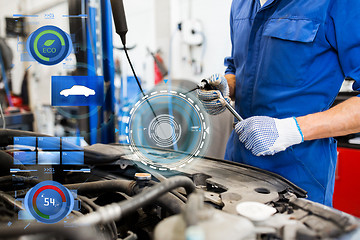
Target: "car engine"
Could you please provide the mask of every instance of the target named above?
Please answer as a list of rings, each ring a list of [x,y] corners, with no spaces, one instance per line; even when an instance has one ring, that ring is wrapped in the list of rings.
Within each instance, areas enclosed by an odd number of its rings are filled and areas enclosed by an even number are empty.
[[[188,240],[211,239],[360,239],[360,221],[355,217],[306,199],[306,192],[281,176],[253,167],[228,161],[203,157],[196,157],[190,166],[171,172],[160,172],[143,166],[128,146],[117,144],[96,144],[84,148],[84,165],[90,169],[90,173],[75,171],[62,171],[62,166],[53,166],[50,170],[40,166],[32,167],[36,174],[26,165],[15,165],[20,171],[11,173],[14,161],[12,151],[13,138],[17,136],[45,136],[29,132],[10,130],[0,130],[1,161],[0,194],[0,239],[123,239]],[[64,220],[53,224],[44,224],[31,219],[22,219],[20,212],[24,210],[24,198],[27,192],[44,179],[58,182],[71,191],[76,190],[74,197],[77,205]],[[164,157],[170,156],[173,152],[163,150]]]

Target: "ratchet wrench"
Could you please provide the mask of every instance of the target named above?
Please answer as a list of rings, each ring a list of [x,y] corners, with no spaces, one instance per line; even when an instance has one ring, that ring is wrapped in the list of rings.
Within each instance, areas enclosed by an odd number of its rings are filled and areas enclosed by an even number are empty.
[[[223,99],[226,107],[239,122],[242,121],[243,121],[243,119],[230,104],[222,95],[221,93],[220,95],[220,99]],[[200,89],[209,90],[216,90],[209,84],[208,80],[205,79],[204,78],[198,86]]]

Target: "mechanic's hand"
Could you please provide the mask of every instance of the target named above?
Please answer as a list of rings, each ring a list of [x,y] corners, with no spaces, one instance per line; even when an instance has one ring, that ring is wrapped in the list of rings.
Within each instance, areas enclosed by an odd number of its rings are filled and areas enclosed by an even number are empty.
[[[255,156],[273,155],[278,152],[283,151],[290,146],[303,142],[303,135],[299,126],[295,118],[278,119],[264,116],[255,116],[244,120],[236,124],[235,130],[239,136],[240,141],[245,144],[245,148],[251,151]]]
[[[208,79],[207,79],[209,83],[215,90],[211,90],[207,91],[202,89],[198,89],[197,92],[198,97],[202,103],[205,109],[208,113],[212,115],[216,115],[219,114],[225,110],[225,100],[229,102],[230,103],[229,91],[229,87],[227,81],[225,77],[219,74],[214,74]],[[222,95],[224,99],[220,98],[221,94]]]

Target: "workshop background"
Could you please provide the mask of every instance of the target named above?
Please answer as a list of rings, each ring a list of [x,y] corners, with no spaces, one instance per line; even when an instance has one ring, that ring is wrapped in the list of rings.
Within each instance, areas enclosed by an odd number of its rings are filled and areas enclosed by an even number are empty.
[[[121,42],[115,31],[111,16],[107,18],[111,11],[104,11],[103,0],[88,0],[88,7],[80,7],[78,14],[85,14],[81,18],[63,17],[74,14],[73,1],[59,0],[36,1],[30,0],[0,0],[0,36],[2,40],[1,51],[4,62],[11,61],[10,69],[4,70],[4,63],[1,69],[0,94],[1,107],[5,114],[7,128],[35,131],[41,133],[56,136],[83,136],[86,131],[84,144],[117,142],[123,143],[125,139],[123,125],[127,120],[130,108],[140,93],[123,50]],[[145,91],[149,91],[157,85],[176,84],[188,89],[194,88],[200,80],[214,73],[224,73],[224,57],[231,55],[231,47],[229,23],[231,0],[124,0],[128,24],[127,45],[134,66]],[[51,107],[51,76],[62,76],[73,75],[77,65],[78,54],[90,48],[94,59],[84,63],[84,68],[93,69],[97,76],[109,74],[111,79],[106,85],[109,89],[110,97],[106,103],[110,107],[94,117],[70,117],[84,115],[92,109],[77,108],[67,109],[55,108]],[[53,66],[44,66],[30,60],[26,49],[26,37],[40,26],[52,24],[71,34],[71,22],[85,25],[88,46],[84,49],[78,38],[80,34],[73,36],[73,51],[68,58],[61,63]],[[334,199],[334,207],[343,211],[360,217],[360,182],[356,172],[360,165],[360,138],[358,134],[339,138],[338,161]],[[211,117],[213,139],[206,155],[217,158],[223,158],[227,139],[232,129],[232,118],[228,112],[224,112],[221,116]],[[345,81],[342,89],[335,103],[336,104],[356,94],[351,91],[351,82]],[[19,26],[20,18],[17,14],[36,17],[26,17]],[[109,58],[107,62],[101,61],[104,57]],[[11,53],[3,54],[10,49]],[[114,116],[109,120],[108,115]]]

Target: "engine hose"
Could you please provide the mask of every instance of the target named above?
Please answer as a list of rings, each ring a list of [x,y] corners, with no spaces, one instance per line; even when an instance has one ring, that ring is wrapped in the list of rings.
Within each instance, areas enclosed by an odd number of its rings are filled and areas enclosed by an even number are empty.
[[[135,181],[119,179],[117,180],[108,180],[92,182],[88,182],[75,184],[68,184],[64,185],[66,188],[71,189],[76,189],[79,194],[90,193],[99,193],[118,191],[122,192],[130,196],[134,195],[134,191],[133,191],[135,184],[136,186],[136,181]]]
[[[85,206],[85,205],[90,208],[90,211],[88,212],[92,212],[97,209],[101,207],[100,206],[96,204],[91,200],[88,198],[87,197],[78,195],[78,199],[83,203],[80,205]],[[107,225],[106,225],[112,233],[112,239],[117,239],[117,229],[116,225],[114,221],[112,221],[112,222]]]
[[[84,226],[99,224],[103,224],[121,219],[124,216],[142,207],[152,203],[164,194],[172,190],[180,187],[184,187],[188,196],[191,193],[195,190],[195,186],[191,180],[187,177],[181,176],[177,176],[171,178],[152,187],[145,190],[131,199],[131,200],[124,201],[117,203],[113,203],[100,208],[96,211],[77,219],[74,222],[75,225]]]
[[[98,193],[113,192],[117,191],[125,193],[129,196],[133,196],[142,192],[148,188],[141,188],[137,187],[136,181],[119,179],[117,180],[106,180],[102,181],[90,182],[75,184],[71,184],[63,185],[69,189],[76,189],[79,194],[94,193]],[[182,206],[184,206],[184,202],[177,197],[170,193],[165,193],[164,195],[154,201],[154,203],[168,210],[168,212],[172,215],[180,213],[182,209]],[[160,183],[152,181],[152,184],[156,185]]]
[[[182,212],[182,208],[185,204],[184,202],[174,195],[172,193],[168,192],[169,193],[165,193],[162,196],[155,200],[154,199],[154,204],[158,205],[163,208],[167,210],[170,215],[173,215],[178,214]],[[149,188],[141,189],[137,188],[136,190],[135,188],[136,193],[140,193],[142,191],[147,191],[145,190]]]

